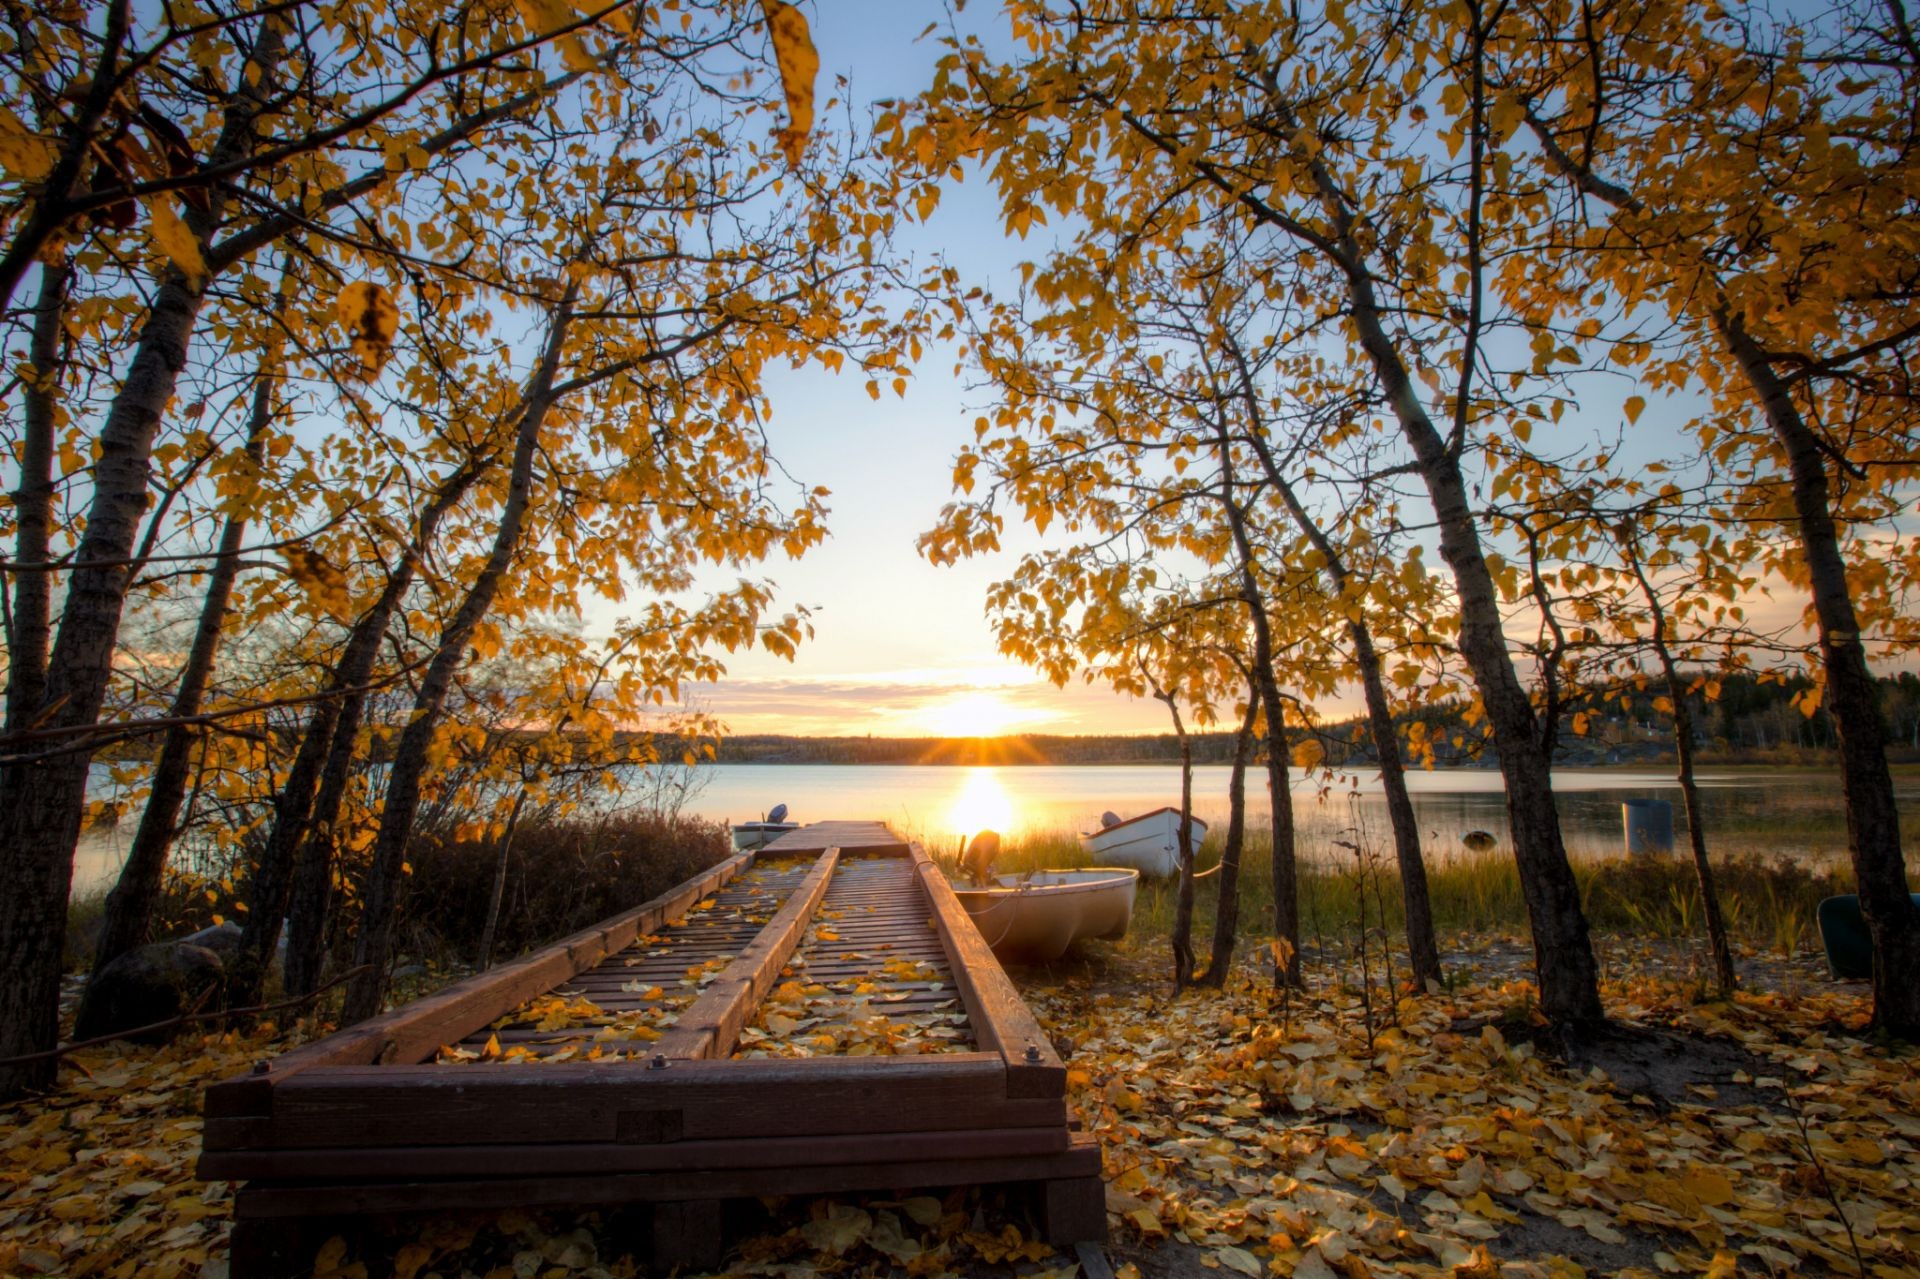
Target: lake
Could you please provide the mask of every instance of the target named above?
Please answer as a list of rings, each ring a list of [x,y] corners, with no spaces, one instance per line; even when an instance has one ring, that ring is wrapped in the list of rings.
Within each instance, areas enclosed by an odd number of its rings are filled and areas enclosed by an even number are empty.
[[[1030,832],[1093,830],[1104,810],[1127,816],[1179,801],[1179,769],[1171,765],[1017,766],[1010,767],[728,764],[708,767],[706,783],[684,808],[695,815],[730,821],[756,820],[776,804],[788,804],[791,820],[882,819],[904,834],[944,845],[980,829],[993,828],[1011,837]],[[1709,842],[1716,854],[1752,852],[1810,858],[1844,857],[1845,838],[1838,776],[1830,770],[1728,767],[1700,773]],[[1578,857],[1617,854],[1623,849],[1621,801],[1632,798],[1667,799],[1673,804],[1676,839],[1685,847],[1684,820],[1678,786],[1664,769],[1558,769],[1555,785],[1569,850]],[[1465,832],[1485,829],[1506,845],[1506,823],[1500,774],[1492,768],[1423,770],[1408,774],[1427,855],[1433,859],[1456,855]],[[1305,857],[1324,855],[1331,841],[1356,828],[1383,849],[1390,849],[1390,832],[1375,772],[1347,775],[1325,788],[1318,779],[1295,778],[1294,805]],[[130,817],[116,830],[88,836],[75,862],[75,893],[105,888],[116,874],[137,819]],[[1225,824],[1229,769],[1223,765],[1195,768],[1195,812],[1210,823]],[[1920,771],[1900,770],[1894,775],[1908,844],[1920,843]],[[1250,822],[1266,822],[1265,775],[1249,773]]]
[[[736,821],[756,819],[777,803],[787,803],[792,821],[873,817],[924,839],[949,840],[989,826],[1011,836],[1030,831],[1096,829],[1103,810],[1126,816],[1179,801],[1179,769],[1173,765],[960,767],[940,766],[722,765],[687,809],[703,816]],[[1836,775],[1829,771],[1768,768],[1718,768],[1700,772],[1708,836],[1747,848],[1825,856],[1845,854],[1844,818]],[[1583,855],[1611,854],[1623,850],[1621,800],[1638,798],[1667,799],[1674,807],[1676,839],[1686,838],[1680,791],[1671,773],[1660,769],[1557,769],[1553,781],[1570,850]],[[1483,829],[1506,841],[1503,783],[1497,769],[1425,769],[1407,774],[1423,837],[1436,857],[1459,851],[1462,834]],[[1367,769],[1323,786],[1321,780],[1295,777],[1294,808],[1303,836],[1321,838],[1356,827],[1386,843],[1391,838],[1376,772]],[[1194,770],[1194,812],[1209,822],[1225,823],[1229,768],[1205,765]],[[1908,835],[1920,835],[1920,773],[1895,774]],[[1248,774],[1249,821],[1268,820],[1264,774]]]

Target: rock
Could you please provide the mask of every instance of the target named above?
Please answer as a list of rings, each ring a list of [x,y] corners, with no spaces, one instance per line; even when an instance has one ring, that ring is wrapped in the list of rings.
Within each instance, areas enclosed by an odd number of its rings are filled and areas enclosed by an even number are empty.
[[[228,920],[176,939],[173,943],[204,947],[220,956],[223,963],[230,962],[232,956],[238,951],[243,933],[241,926],[234,921]]]
[[[185,1012],[209,985],[223,985],[225,970],[221,954],[206,946],[178,940],[141,946],[115,959],[95,976],[75,1031],[76,1038],[87,1039],[124,1032],[176,1017]],[[178,1031],[176,1027],[132,1037],[136,1042],[160,1044],[170,1041]],[[217,1007],[217,1002],[209,1001],[207,1008]]]

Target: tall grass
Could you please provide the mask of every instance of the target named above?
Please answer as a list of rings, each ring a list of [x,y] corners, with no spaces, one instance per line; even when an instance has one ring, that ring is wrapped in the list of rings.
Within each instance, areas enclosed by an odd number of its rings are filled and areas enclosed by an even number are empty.
[[[1297,878],[1303,946],[1342,944],[1359,914],[1358,894],[1365,890],[1370,928],[1384,911],[1386,928],[1397,935],[1405,930],[1400,884],[1386,832],[1350,828],[1304,832]],[[1717,887],[1734,939],[1760,949],[1797,951],[1813,943],[1816,905],[1823,897],[1853,891],[1850,871],[1832,860],[1808,863],[1744,852],[1715,862]],[[1698,935],[1701,929],[1697,881],[1690,861],[1680,856],[1630,857],[1576,856],[1573,865],[1591,926],[1607,933],[1669,939]],[[1480,854],[1444,849],[1426,865],[1435,927],[1443,933],[1524,933],[1529,924],[1516,866],[1503,849]],[[1265,832],[1249,832],[1242,855],[1240,916],[1244,941],[1270,937],[1273,900],[1270,839]],[[1071,831],[1030,834],[1008,845],[997,864],[1003,873],[1091,864]],[[1146,945],[1170,935],[1176,885],[1172,880],[1141,879],[1131,935]],[[1202,934],[1210,925],[1219,880],[1209,875],[1196,883],[1196,922]],[[1195,865],[1204,872],[1219,862],[1220,839],[1210,835]],[[1334,837],[1368,850],[1369,869],[1358,874],[1354,855],[1331,844]]]

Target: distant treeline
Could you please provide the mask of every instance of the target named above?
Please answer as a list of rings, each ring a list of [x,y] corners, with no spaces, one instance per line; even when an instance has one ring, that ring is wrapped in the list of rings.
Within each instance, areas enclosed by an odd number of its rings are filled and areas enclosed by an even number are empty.
[[[1178,763],[1179,741],[1169,733],[1134,735],[1059,735],[1019,734],[988,738],[826,737],[750,734],[728,736],[719,743],[717,759],[722,763],[908,765],[1074,765]],[[1796,699],[1813,686],[1804,675],[1767,679],[1739,673],[1721,676],[1718,698],[1708,699],[1703,690],[1691,697],[1701,762],[1795,762],[1820,758],[1835,747],[1832,719],[1823,708],[1804,715]],[[1557,759],[1567,764],[1652,763],[1672,758],[1672,718],[1655,706],[1663,692],[1651,681],[1645,690],[1624,690],[1574,703],[1564,709]],[[1479,727],[1467,723],[1465,703],[1448,703],[1402,718],[1403,727],[1421,721],[1438,765],[1491,763],[1491,749]],[[1920,676],[1905,672],[1878,681],[1890,752],[1897,759],[1920,759]],[[1363,721],[1358,718],[1289,732],[1296,744],[1315,737],[1333,765],[1362,766],[1374,761],[1374,750]],[[1233,738],[1224,731],[1189,734],[1196,764],[1230,763]],[[1584,714],[1586,733],[1574,732],[1574,715]]]

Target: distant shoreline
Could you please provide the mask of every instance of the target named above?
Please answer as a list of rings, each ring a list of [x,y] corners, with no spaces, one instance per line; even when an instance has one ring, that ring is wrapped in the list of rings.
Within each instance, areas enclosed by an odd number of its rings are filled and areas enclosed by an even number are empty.
[[[721,764],[908,766],[1074,766],[1179,764],[1181,756],[1179,741],[1172,735],[1012,735],[984,738],[807,737],[791,735],[744,734],[720,738],[714,759]],[[1672,744],[1645,740],[1610,744],[1576,737],[1555,755],[1556,767],[1623,768],[1674,767]],[[1697,766],[1831,769],[1839,764],[1833,749],[1795,746],[1720,750],[1704,745],[1696,750]],[[1196,766],[1232,763],[1232,733],[1190,733],[1188,740]],[[1490,752],[1461,750],[1438,753],[1435,767],[1492,769],[1498,766]],[[1378,766],[1370,750],[1351,748],[1329,750],[1326,762],[1337,768],[1360,769]],[[1920,752],[1889,743],[1889,758],[1898,765],[1920,764]],[[1289,735],[1299,741],[1306,736],[1296,730]]]

